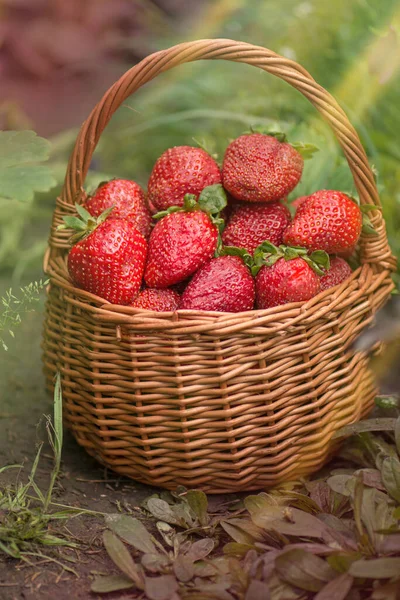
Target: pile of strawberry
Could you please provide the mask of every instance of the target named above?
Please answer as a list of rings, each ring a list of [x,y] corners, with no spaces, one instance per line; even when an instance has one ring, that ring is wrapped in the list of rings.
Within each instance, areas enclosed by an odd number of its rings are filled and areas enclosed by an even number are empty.
[[[356,201],[340,191],[322,190],[296,200],[291,205],[296,211],[292,218],[286,198],[299,182],[303,169],[303,158],[300,152],[280,135],[249,133],[236,138],[227,147],[221,168],[203,148],[182,146],[169,149],[158,159],[149,178],[147,195],[135,181],[115,179],[100,185],[84,206],[75,206],[80,217],[65,217],[63,228],[74,228],[77,232],[71,239],[74,244],[68,255],[68,270],[74,284],[112,303],[159,311],[174,311],[178,309],[236,312],[267,308],[291,302],[306,301],[322,291],[343,282],[353,272],[346,260],[354,251],[362,229],[363,214]]]

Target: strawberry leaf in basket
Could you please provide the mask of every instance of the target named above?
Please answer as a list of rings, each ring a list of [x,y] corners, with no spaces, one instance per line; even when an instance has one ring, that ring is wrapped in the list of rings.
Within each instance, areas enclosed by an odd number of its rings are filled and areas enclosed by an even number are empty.
[[[49,158],[50,150],[50,143],[46,140],[37,136],[34,131],[0,131],[0,197],[8,199],[14,199],[25,202],[32,200],[35,192],[48,191],[57,184],[49,166],[38,164],[45,161]]]

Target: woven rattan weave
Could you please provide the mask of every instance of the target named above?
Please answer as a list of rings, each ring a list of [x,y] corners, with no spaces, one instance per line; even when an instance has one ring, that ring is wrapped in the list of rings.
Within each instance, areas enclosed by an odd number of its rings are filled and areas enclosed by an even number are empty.
[[[180,64],[201,59],[223,59],[253,65],[288,82],[310,100],[333,129],[347,159],[362,203],[379,206],[380,202],[371,170],[357,134],[339,105],[301,66],[264,48],[220,38],[185,43],[151,55],[130,70],[109,89],[82,127],[69,162],[64,188],[55,210],[45,267],[50,279],[44,337],[44,364],[50,389],[57,369],[62,375],[65,422],[81,445],[102,464],[142,482],[171,489],[179,485],[199,487],[210,493],[259,489],[317,470],[335,449],[331,437],[337,429],[369,413],[376,390],[364,357],[348,352],[349,345],[387,299],[392,288],[391,273],[396,264],[388,245],[381,212],[374,210],[369,213],[379,235],[362,237],[360,247],[361,265],[346,282],[304,303],[293,303],[271,309],[234,314],[199,311],[179,311],[175,313],[158,313],[114,305],[72,286],[66,269],[69,231],[56,231],[64,215],[75,213],[74,202],[84,202],[83,184],[96,144],[115,110],[136,90],[156,76]]]

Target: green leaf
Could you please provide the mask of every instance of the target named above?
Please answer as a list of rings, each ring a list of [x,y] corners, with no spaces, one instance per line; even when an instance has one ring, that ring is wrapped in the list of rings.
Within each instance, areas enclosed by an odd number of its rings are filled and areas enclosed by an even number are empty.
[[[34,131],[0,131],[0,197],[25,201],[32,201],[35,191],[48,191],[57,184],[49,167],[36,164],[48,160],[50,152],[50,143],[46,140],[37,136]]]
[[[400,407],[399,398],[395,396],[392,396],[387,395],[383,396],[377,396],[375,399],[375,404],[380,408],[390,410],[395,409],[399,409]],[[399,454],[400,452],[400,447],[399,449]]]
[[[253,258],[246,249],[233,246],[224,246],[220,252],[220,256],[228,255],[231,256],[238,256],[243,259],[243,261],[250,269],[253,265]]]
[[[207,512],[208,504],[207,497],[205,493],[199,490],[190,490],[185,494],[185,499],[188,503],[191,509],[197,518],[201,526],[204,527],[208,525],[209,520]]]
[[[7,465],[0,468],[0,473],[1,473],[9,469],[16,468],[23,468],[23,465],[18,464],[15,464],[11,465]]]
[[[382,211],[382,208],[373,204],[365,204],[359,206],[362,213],[367,213],[371,211]]]
[[[327,582],[335,578],[336,574],[334,570],[321,558],[300,549],[293,549],[282,554],[275,559],[275,567],[280,577],[292,585],[304,590],[312,592],[317,592],[322,589]]]
[[[350,567],[349,574],[355,577],[371,579],[389,579],[393,578],[400,579],[400,558],[384,557],[386,558],[379,558],[368,560],[361,559],[353,563]]]
[[[217,214],[225,208],[227,204],[227,196],[222,184],[216,184],[205,187],[202,191],[198,199],[198,203],[201,209],[205,212],[212,214]]]
[[[382,478],[384,484],[387,491],[393,499],[400,503],[400,461],[395,457],[386,457],[383,461],[381,466],[381,470]]]
[[[325,251],[321,250],[316,250],[318,251],[313,251],[310,255],[310,259],[314,262],[319,266],[326,270],[329,270],[330,266],[330,261],[329,256]]]
[[[110,575],[107,576],[96,578],[93,582],[91,586],[91,591],[95,593],[108,593],[122,590],[131,588],[134,585],[131,579],[127,578],[122,575]]]
[[[261,125],[255,125],[250,127],[250,130],[244,132],[242,135],[248,135],[254,133],[258,133],[272,137],[276,138],[280,142],[284,143],[287,142],[287,138],[286,134],[280,131],[269,130],[267,126]]]
[[[157,554],[157,550],[151,536],[141,521],[128,515],[110,514],[105,517],[106,523],[111,530],[125,541],[143,553],[152,554]]]
[[[81,204],[75,203],[75,208],[77,212],[83,221],[86,222],[93,217],[92,216]]]
[[[251,544],[236,542],[230,542],[225,544],[223,548],[224,555],[229,556],[242,557],[244,558],[249,551],[255,549],[255,545]]]
[[[314,272],[320,276],[326,275],[325,274],[325,270],[321,269],[314,261],[313,262],[309,256],[302,256],[303,260],[312,268]]]
[[[367,214],[364,213],[362,216],[362,232],[368,235],[371,235],[378,236],[378,233],[374,227],[371,220],[370,219]]]
[[[396,423],[396,419],[392,418],[377,418],[373,419],[365,420],[359,422],[348,425],[343,427],[337,431],[335,433],[332,437],[332,439],[338,439],[346,437],[364,432],[377,431],[393,431],[395,427]]]
[[[55,442],[55,459],[56,463],[60,464],[61,460],[61,455],[63,443],[63,432],[62,407],[63,403],[62,399],[61,378],[60,372],[58,371],[55,379],[54,398],[53,402],[54,404],[54,420]]]
[[[78,231],[85,231],[87,227],[87,224],[83,222],[80,218],[73,216],[64,216],[63,219],[65,225],[62,225],[58,226],[58,229],[65,229],[66,227],[77,230]]]
[[[296,150],[300,153],[304,160],[307,160],[313,157],[314,154],[319,151],[319,148],[315,145],[310,143],[296,142],[291,142],[290,145]]]
[[[126,547],[116,535],[110,531],[105,531],[103,535],[103,542],[107,552],[113,562],[124,574],[132,580],[139,589],[143,589],[143,583],[137,567],[134,562],[131,555]]]
[[[172,206],[167,209],[163,211],[160,211],[152,216],[154,219],[158,220],[166,216],[175,212],[181,212],[183,211],[183,207],[179,206]]]

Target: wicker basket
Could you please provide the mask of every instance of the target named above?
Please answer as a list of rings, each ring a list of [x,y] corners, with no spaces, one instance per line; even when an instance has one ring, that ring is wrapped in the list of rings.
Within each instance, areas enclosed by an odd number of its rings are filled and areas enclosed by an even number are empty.
[[[68,166],[64,187],[55,210],[44,270],[50,278],[44,339],[44,360],[49,388],[53,386],[54,375],[58,369],[62,376],[65,422],[81,445],[100,462],[119,473],[145,483],[171,489],[180,484],[213,493],[261,489],[310,473],[320,468],[336,447],[330,439],[337,429],[368,414],[376,391],[364,357],[346,349],[387,299],[393,286],[390,276],[396,265],[388,245],[384,222],[379,211],[369,212],[379,236],[362,236],[360,249],[361,265],[350,279],[305,303],[293,303],[275,308],[234,314],[200,311],[157,313],[112,304],[72,286],[66,267],[69,232],[56,230],[64,215],[75,213],[74,203],[85,200],[82,186],[97,142],[115,110],[136,90],[154,77],[180,64],[201,59],[222,59],[254,65],[288,82],[310,100],[334,130],[347,159],[362,203],[380,205],[377,189],[366,156],[356,132],[335,100],[299,65],[264,48],[224,39],[188,42],[151,55],[130,70],[110,88],[82,126]]]

